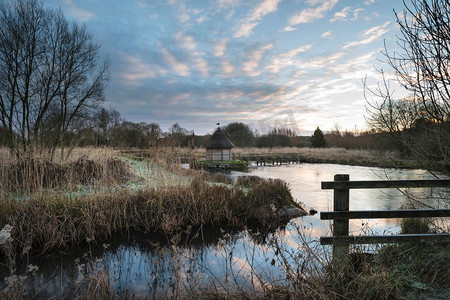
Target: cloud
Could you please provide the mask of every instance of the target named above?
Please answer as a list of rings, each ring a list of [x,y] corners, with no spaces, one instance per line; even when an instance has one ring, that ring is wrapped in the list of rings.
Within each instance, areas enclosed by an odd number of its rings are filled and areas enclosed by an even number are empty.
[[[187,50],[188,57],[189,55],[192,64],[202,75],[204,77],[209,77],[209,67],[201,52],[195,51],[196,47],[197,49],[197,44],[192,36],[184,35],[180,32],[175,35],[175,39],[182,49]]]
[[[67,6],[69,10],[68,13],[72,15],[81,21],[85,22],[96,16],[94,13],[87,10],[78,6],[79,5],[75,4],[73,0],[64,0],[63,3]]]
[[[268,14],[272,13],[278,9],[278,5],[281,0],[265,0],[259,4],[253,11],[253,12],[248,14],[247,16],[241,23],[238,27],[234,35],[235,38],[243,37],[247,37],[251,35],[253,28],[257,26],[262,18]]]
[[[200,16],[200,17],[196,19],[197,23],[202,23],[208,20],[209,19],[205,16]]]
[[[320,56],[312,58],[306,59],[299,59],[294,57],[300,53],[311,49],[313,45],[307,45],[282,54],[274,58],[271,64],[265,68],[273,73],[277,73],[283,69],[289,67],[293,67],[292,74],[289,75],[289,78],[297,78],[304,77],[307,73],[311,78],[312,74],[311,71],[322,70],[320,71],[321,75],[320,78],[323,79],[323,75],[326,73],[328,68],[332,65],[337,64],[338,60],[345,56],[345,52],[339,52],[331,54],[327,56]]]
[[[222,72],[227,75],[229,75],[233,73],[234,69],[234,68],[229,62],[229,61],[224,60],[224,62],[223,60],[221,64],[222,66]]]
[[[353,20],[357,20],[359,17],[359,13],[365,9],[362,8],[358,8],[354,10],[353,15],[354,15]]]
[[[340,21],[347,21],[348,16],[350,8],[349,6],[346,7],[342,9],[342,10],[335,13],[333,18],[329,21],[331,22]]]
[[[195,67],[201,73],[204,78],[209,77],[209,67],[207,62],[204,58],[199,56],[199,54],[195,54],[192,60]]]
[[[333,32],[330,31],[328,31],[321,34],[322,39],[323,38],[330,38],[331,37],[331,33]]]
[[[185,77],[190,75],[190,71],[188,66],[185,64],[178,61],[177,60],[166,48],[163,47],[162,46],[160,50],[165,60],[176,74],[180,75]]]
[[[322,2],[316,1],[311,1],[308,3],[312,4],[323,3],[319,6],[314,8],[308,8],[301,11],[297,14],[291,17],[288,22],[289,25],[293,26],[304,23],[310,23],[316,20],[324,17],[325,12],[331,9],[337,4],[338,0],[327,0]]]
[[[358,41],[356,41],[350,42],[343,46],[343,49],[345,49],[357,46],[368,44],[372,42],[381,38],[385,33],[389,31],[388,26],[390,23],[389,21],[382,24],[384,25],[375,26],[363,32],[361,36],[365,37],[364,38]]]
[[[283,28],[283,32],[284,31],[288,32],[297,30],[297,28],[290,26],[285,26],[287,27]]]
[[[254,27],[255,27],[259,24],[256,22],[249,22],[251,23],[246,23],[242,24],[236,32],[234,36],[235,37],[237,38],[245,36],[246,37],[250,36]]]
[[[175,39],[181,47],[189,51],[190,51],[194,50],[197,46],[197,45],[192,36],[185,36],[180,32],[179,32],[175,35]]]
[[[311,49],[313,45],[312,44],[308,44],[308,45],[301,46],[292,50],[286,53],[281,55],[281,56],[292,57],[296,56],[300,53],[305,52]]]
[[[176,16],[178,19],[180,23],[185,23],[190,20],[190,16],[186,8],[186,4],[184,2],[180,1],[172,0],[168,0],[169,4],[173,7],[176,12]]]
[[[350,18],[350,7],[345,7],[340,11],[335,13],[333,18],[329,21],[331,22],[340,21],[354,21],[358,19],[359,17],[359,13],[365,9],[361,8],[358,8],[354,10],[352,14],[353,16],[354,17]]]
[[[215,44],[214,51],[214,55],[217,56],[223,56],[227,48],[226,43],[227,43],[227,39],[221,39]]]
[[[137,5],[138,5],[139,8],[147,8],[148,6],[148,4],[142,1],[138,1]]]
[[[220,8],[224,8],[235,6],[237,5],[239,1],[237,0],[218,0],[219,6]]]
[[[256,76],[260,74],[261,72],[255,70],[259,67],[259,62],[262,58],[264,53],[268,50],[274,47],[273,46],[272,42],[258,49],[252,51],[250,57],[248,61],[244,63],[242,68],[245,73],[250,76]]]
[[[142,80],[151,78],[155,78],[159,75],[155,70],[155,68],[151,66],[138,57],[127,55],[123,55],[123,59],[126,67],[125,71],[121,72],[120,77],[124,79],[127,84],[132,85],[136,85],[140,84]]]
[[[364,78],[368,74],[373,75],[377,74],[372,67],[372,63],[375,59],[375,55],[379,52],[375,51],[372,51],[350,59],[344,62],[339,63],[337,62],[333,64],[328,66],[327,72],[329,76],[334,75],[338,75],[340,79],[348,80],[355,79],[355,78],[360,79]]]
[[[299,60],[295,59],[296,56],[300,53],[306,52],[307,51],[311,49],[313,45],[312,44],[308,44],[308,45],[301,46],[292,50],[289,51],[278,55],[273,59],[271,65],[270,65],[265,68],[273,73],[277,73],[283,69],[290,66],[295,66],[299,64]]]

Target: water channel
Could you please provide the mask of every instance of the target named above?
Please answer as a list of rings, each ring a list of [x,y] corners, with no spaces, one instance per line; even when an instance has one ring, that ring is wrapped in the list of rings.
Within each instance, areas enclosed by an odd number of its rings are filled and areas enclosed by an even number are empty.
[[[219,228],[202,228],[189,237],[183,238],[177,246],[172,246],[164,237],[134,233],[129,236],[118,236],[106,244],[85,246],[69,253],[53,255],[31,260],[18,265],[16,275],[26,275],[27,288],[30,294],[45,297],[70,298],[81,289],[86,288],[82,281],[94,271],[98,271],[110,279],[115,290],[120,293],[128,289],[135,295],[159,298],[176,294],[182,287],[210,285],[213,280],[219,290],[237,284],[251,288],[267,282],[285,282],[286,274],[277,249],[282,248],[293,265],[299,264],[299,256],[308,261],[306,254],[298,256],[306,244],[309,250],[316,249],[323,255],[331,249],[318,245],[319,236],[330,234],[330,221],[320,221],[320,213],[291,220],[285,227],[268,234],[250,230],[238,232]],[[294,198],[303,204],[307,210],[313,209],[319,212],[332,210],[333,196],[332,190],[321,190],[321,181],[332,181],[335,174],[349,174],[351,180],[410,179],[434,179],[433,175],[423,170],[400,170],[328,164],[292,164],[292,165],[257,167],[250,170],[250,174],[268,178],[280,178],[289,183]],[[396,209],[408,207],[410,203],[402,193],[396,189],[350,190],[350,210],[363,210]],[[371,233],[386,234],[397,233],[399,229],[398,220],[355,220],[351,222],[352,234]],[[437,189],[417,191],[425,195],[422,200],[423,204],[433,207],[439,206],[439,197],[432,197],[442,192],[447,194],[443,197],[448,199],[450,195],[448,190]],[[10,273],[7,267],[0,265],[0,290],[7,287]],[[232,178],[248,174],[240,172],[230,172],[226,175]],[[38,267],[37,273],[32,271],[26,273],[26,268],[31,264]],[[276,247],[272,244],[275,239],[280,244]],[[320,259],[307,263],[317,263]],[[259,274],[256,280],[254,274]]]

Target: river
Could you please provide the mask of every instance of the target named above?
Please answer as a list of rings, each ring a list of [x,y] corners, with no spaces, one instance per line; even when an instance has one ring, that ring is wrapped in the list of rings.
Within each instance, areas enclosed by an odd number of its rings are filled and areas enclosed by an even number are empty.
[[[206,285],[212,288],[223,290],[237,284],[250,289],[266,283],[282,283],[286,281],[285,263],[308,268],[317,267],[329,258],[329,247],[321,247],[318,242],[320,236],[330,234],[330,221],[320,221],[320,213],[291,220],[285,227],[269,234],[250,231],[234,232],[226,229],[214,228],[201,228],[194,237],[183,237],[177,246],[171,246],[164,237],[134,233],[130,237],[118,236],[106,244],[85,246],[65,254],[59,254],[32,260],[18,265],[16,275],[26,275],[25,285],[30,295],[36,295],[40,297],[55,296],[59,298],[70,298],[81,289],[85,289],[84,280],[95,271],[99,283],[107,277],[117,292],[122,293],[127,290],[136,295],[158,298],[169,296],[193,287]],[[332,210],[333,190],[321,190],[321,181],[332,181],[335,174],[350,174],[350,180],[411,179],[431,179],[435,177],[425,170],[399,170],[328,164],[292,164],[290,165],[258,167],[250,169],[250,174],[266,178],[280,178],[289,183],[294,198],[303,204],[307,210],[313,209],[320,212]],[[395,189],[350,190],[350,210],[371,210],[408,208],[410,203],[402,193]],[[353,220],[350,227],[352,234],[370,233],[387,234],[399,232],[398,220],[389,220]],[[434,189],[431,193],[428,189],[418,191],[424,194],[424,204],[434,207],[439,205],[439,197],[432,197],[440,192],[446,192],[448,197],[448,190]],[[5,279],[0,285],[0,289],[6,288],[9,271],[6,267],[0,265],[0,276]],[[226,175],[232,178],[249,174],[240,172],[230,172]],[[26,272],[26,268],[31,264],[38,267],[37,272]],[[279,251],[283,251],[284,257],[279,256]]]

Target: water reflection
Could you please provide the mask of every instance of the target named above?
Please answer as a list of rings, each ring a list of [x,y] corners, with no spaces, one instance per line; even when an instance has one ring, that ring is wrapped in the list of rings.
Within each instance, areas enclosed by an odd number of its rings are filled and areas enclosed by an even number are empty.
[[[300,202],[304,203],[307,208],[313,208],[318,211],[333,211],[333,190],[321,190],[321,181],[333,181],[334,174],[350,174],[350,180],[397,180],[420,179],[436,179],[432,174],[424,170],[409,170],[387,169],[353,166],[328,164],[295,164],[291,165],[258,168],[251,170],[252,174],[266,178],[281,178],[289,183],[294,197]],[[350,210],[374,210],[397,209],[407,207],[411,204],[402,192],[396,189],[359,189],[350,191]],[[398,219],[373,219],[371,220],[350,220],[350,229],[354,235],[364,230],[379,234],[398,232]],[[314,216],[294,219],[293,224],[301,225],[307,222],[312,224],[313,230],[312,238],[316,238],[327,234],[330,230],[331,221],[320,221],[320,213]],[[433,189],[411,189],[409,193],[419,196],[428,207],[439,207],[439,197],[430,197],[431,190],[438,194],[443,191],[442,187]],[[239,175],[231,173],[232,177]]]
[[[27,274],[29,294],[39,298],[53,296],[60,298],[72,298],[74,294],[85,288],[83,279],[96,271],[110,278],[115,290],[122,293],[131,288],[134,295],[158,298],[175,295],[183,287],[209,285],[212,279],[217,285],[213,287],[220,290],[237,283],[244,288],[250,288],[269,282],[284,282],[286,274],[282,261],[273,245],[264,243],[275,236],[284,249],[292,254],[288,259],[297,260],[302,256],[305,264],[312,263],[308,258],[308,251],[317,245],[319,236],[330,234],[331,221],[320,221],[320,214],[293,219],[285,228],[278,229],[275,233],[264,233],[247,231],[235,232],[226,228],[202,228],[190,235],[182,237],[180,245],[176,247],[170,246],[166,238],[150,234],[133,233],[129,236],[118,236],[110,241],[108,245],[94,245],[81,247],[75,252],[36,259],[18,264],[16,274]],[[335,174],[349,174],[351,180],[408,179],[425,179],[434,178],[428,172],[421,170],[387,170],[374,168],[324,164],[295,164],[272,167],[262,167],[250,170],[250,174],[268,178],[281,178],[289,183],[294,197],[308,208],[313,208],[318,211],[331,211],[333,207],[333,191],[320,189],[321,181],[332,181]],[[396,189],[350,190],[350,210],[360,210],[396,209],[410,205],[405,196]],[[381,233],[398,231],[397,220],[351,220],[351,230],[354,235],[363,232]],[[437,198],[428,196],[423,199],[425,205],[435,206],[439,205]],[[36,264],[39,268],[37,275],[25,272],[28,263]],[[9,269],[0,263],[0,279],[9,276]],[[249,173],[229,172],[228,176],[233,178]],[[6,288],[7,283],[5,278],[0,285],[0,289]],[[301,247],[305,243],[310,243],[309,247]],[[260,276],[255,279],[253,270]],[[418,190],[422,193],[430,193],[426,190]]]

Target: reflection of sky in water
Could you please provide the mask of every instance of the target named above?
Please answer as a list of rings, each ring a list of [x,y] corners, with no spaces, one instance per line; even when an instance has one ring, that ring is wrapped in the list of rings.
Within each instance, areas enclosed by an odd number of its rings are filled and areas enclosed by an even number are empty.
[[[148,241],[153,235],[140,235],[127,242],[120,241],[116,242],[111,241],[111,245],[106,251],[99,245],[97,250],[91,249],[89,260],[95,262],[93,269],[108,270],[116,290],[122,291],[130,287],[135,295],[160,298],[166,296],[175,296],[181,285],[198,287],[214,281],[218,290],[222,290],[237,283],[247,289],[271,283],[283,282],[286,276],[280,256],[275,253],[275,248],[271,245],[254,242],[259,239],[245,231],[220,238],[214,237],[208,243],[177,247],[162,246],[156,247]],[[425,179],[432,178],[430,174],[421,170],[388,170],[373,168],[326,164],[295,164],[273,167],[262,167],[252,170],[250,174],[268,178],[281,178],[290,184],[292,195],[308,209],[313,208],[318,211],[331,211],[333,207],[333,190],[321,190],[321,181],[332,181],[335,174],[349,174],[351,180],[410,179]],[[318,238],[323,235],[330,235],[331,221],[321,221],[319,213],[314,216],[307,216],[294,219],[283,229],[277,231],[277,240],[286,251],[288,262],[300,265],[302,260],[308,264],[316,260],[308,260],[308,251],[302,251],[304,243],[309,243],[309,247],[321,251],[331,249],[318,245]],[[36,287],[49,287],[49,296],[56,290],[63,297],[80,288],[75,282],[78,276],[76,258],[80,258],[80,263],[85,263],[81,253],[59,262],[53,258],[34,262],[40,266],[39,277],[30,283]],[[350,210],[360,210],[397,209],[408,205],[405,196],[395,189],[374,189],[370,190],[350,190]],[[398,232],[398,221],[393,219],[377,220],[351,220],[351,234],[371,233]],[[434,199],[430,198],[423,201],[432,206],[436,204]],[[238,172],[230,172],[231,177],[249,174]],[[8,275],[0,268],[2,278]],[[211,231],[205,231],[204,235],[211,235]]]
[[[422,170],[405,170],[387,169],[331,164],[294,164],[278,167],[263,167],[252,170],[251,174],[267,178],[281,178],[290,184],[292,195],[300,202],[304,203],[307,209],[312,208],[320,212],[333,210],[333,190],[321,190],[321,181],[333,181],[334,174],[350,174],[350,180],[389,180],[424,179],[434,179],[429,172]],[[407,198],[398,189],[356,189],[350,191],[350,210],[380,210],[399,209],[409,205]],[[350,229],[353,234],[360,234],[364,229],[379,234],[386,232],[398,232],[398,219],[372,219],[370,220],[350,220]],[[321,221],[319,213],[315,215],[296,219],[291,222],[301,226],[312,226],[311,237],[316,238],[329,233],[331,221]],[[430,198],[425,200],[427,205],[436,206],[436,199]],[[413,189],[412,192],[419,193],[429,193],[430,189]]]

